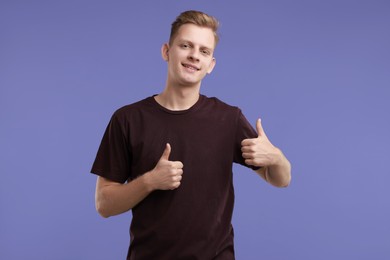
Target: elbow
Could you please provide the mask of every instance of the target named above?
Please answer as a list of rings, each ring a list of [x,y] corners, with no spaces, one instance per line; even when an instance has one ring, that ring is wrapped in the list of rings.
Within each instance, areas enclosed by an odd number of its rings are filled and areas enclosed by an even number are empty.
[[[290,185],[291,179],[290,177],[289,179],[284,182],[279,184],[277,187],[282,188],[286,188]]]
[[[282,188],[286,188],[290,185],[291,181],[291,166],[289,166],[287,171],[283,172],[285,173],[283,174],[276,179],[270,179],[270,183],[274,185],[275,187]]]
[[[291,181],[291,172],[289,169],[287,176],[279,183],[278,187],[282,188],[286,188],[290,185]]]
[[[104,218],[108,218],[111,216],[112,216],[108,207],[108,204],[103,191],[100,192],[95,195],[95,207],[98,214]]]
[[[291,165],[289,161],[287,161],[287,164],[285,172],[284,177],[281,182],[279,186],[277,187],[284,188],[285,188],[289,186],[291,182]]]
[[[271,180],[270,182],[272,185],[278,188],[287,188],[290,184],[291,180],[290,178],[282,181],[275,182],[275,181],[272,182]]]
[[[96,203],[96,210],[99,215],[104,218],[109,218],[111,216],[107,210],[106,211],[105,207],[102,206],[101,203]]]

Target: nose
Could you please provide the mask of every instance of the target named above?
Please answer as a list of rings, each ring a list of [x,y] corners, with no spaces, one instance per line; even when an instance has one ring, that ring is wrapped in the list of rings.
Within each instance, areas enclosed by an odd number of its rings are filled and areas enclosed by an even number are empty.
[[[195,49],[191,49],[193,50],[189,53],[188,58],[189,60],[198,62],[199,60],[199,51]]]

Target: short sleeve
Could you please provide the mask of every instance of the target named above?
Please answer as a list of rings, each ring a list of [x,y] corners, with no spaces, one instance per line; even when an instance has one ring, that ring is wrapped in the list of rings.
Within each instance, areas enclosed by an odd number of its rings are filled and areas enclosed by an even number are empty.
[[[124,183],[129,178],[130,174],[132,156],[129,147],[128,139],[125,130],[124,132],[125,119],[120,117],[117,113],[114,113],[105,131],[94,162],[92,167],[91,172],[102,177],[121,183]]]
[[[258,137],[258,135],[254,128],[251,125],[240,110],[239,110],[237,122],[237,126],[235,138],[234,160],[234,162],[250,168],[254,170],[260,169],[259,168],[259,167],[252,166],[245,164],[245,160],[242,156],[241,146],[241,142],[245,139]]]

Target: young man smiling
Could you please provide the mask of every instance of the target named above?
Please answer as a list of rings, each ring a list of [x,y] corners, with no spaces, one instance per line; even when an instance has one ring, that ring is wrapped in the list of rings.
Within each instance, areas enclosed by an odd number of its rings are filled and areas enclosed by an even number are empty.
[[[161,51],[163,59],[168,63],[168,73],[165,88],[161,93],[124,107],[117,110],[112,117],[104,135],[91,171],[98,175],[96,190],[96,209],[104,218],[132,210],[133,216],[130,232],[131,238],[127,259],[234,259],[233,230],[231,223],[234,200],[234,194],[232,180],[232,166],[234,162],[253,169],[269,183],[278,187],[286,187],[290,181],[290,164],[282,152],[269,141],[259,119],[256,124],[257,133],[251,126],[238,108],[226,104],[216,98],[209,98],[200,94],[201,81],[207,74],[211,73],[216,63],[213,53],[218,41],[217,29],[218,21],[213,17],[199,11],[189,11],[181,13],[172,25],[169,43],[163,45]]]

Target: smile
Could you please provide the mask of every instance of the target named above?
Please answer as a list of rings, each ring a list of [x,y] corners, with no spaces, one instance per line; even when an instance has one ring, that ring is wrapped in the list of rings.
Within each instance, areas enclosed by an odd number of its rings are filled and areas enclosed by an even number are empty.
[[[182,66],[193,71],[198,71],[201,69],[193,65],[189,64],[182,63]]]

